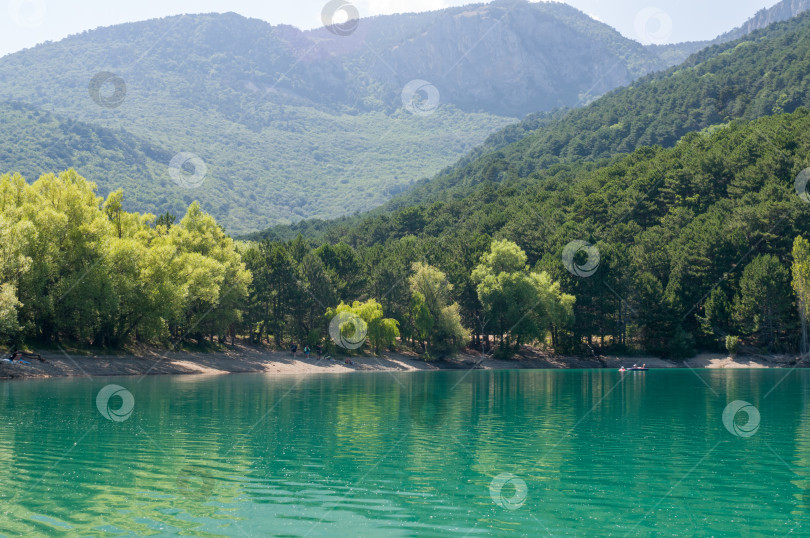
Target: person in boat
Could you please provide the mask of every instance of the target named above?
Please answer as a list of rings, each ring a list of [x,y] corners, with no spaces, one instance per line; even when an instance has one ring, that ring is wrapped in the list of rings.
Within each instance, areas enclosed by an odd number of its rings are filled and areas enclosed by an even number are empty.
[[[619,370],[620,372],[624,372],[627,371],[625,367],[623,366],[621,366]]]

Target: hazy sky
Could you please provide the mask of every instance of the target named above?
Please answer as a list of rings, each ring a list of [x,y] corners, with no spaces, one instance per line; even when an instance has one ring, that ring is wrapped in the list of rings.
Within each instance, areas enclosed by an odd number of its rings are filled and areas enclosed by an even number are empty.
[[[0,18],[0,56],[50,40],[55,40],[96,27],[184,13],[223,12],[230,11],[265,20],[273,24],[286,23],[302,28],[311,28],[321,25],[321,11],[328,0],[49,0],[0,0],[7,8]],[[708,39],[739,25],[761,8],[774,5],[778,0],[566,0],[565,2],[614,27],[630,38],[648,42],[673,42]],[[347,0],[355,5],[362,16],[389,13],[422,11],[472,3],[468,0]]]

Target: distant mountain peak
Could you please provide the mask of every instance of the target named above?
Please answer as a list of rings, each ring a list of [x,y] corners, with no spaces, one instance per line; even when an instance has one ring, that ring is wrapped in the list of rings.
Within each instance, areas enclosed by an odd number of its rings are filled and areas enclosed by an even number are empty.
[[[241,232],[308,217],[333,217],[375,207],[410,185],[457,161],[494,131],[527,114],[585,104],[648,73],[681,63],[688,46],[646,47],[565,3],[500,0],[427,12],[370,17],[344,32],[330,32],[328,28],[305,31],[286,25],[275,26],[234,13],[183,15],[101,28],[0,58],[0,78],[14,82],[0,86],[0,101],[19,101],[51,111],[60,120],[46,146],[28,140],[26,157],[10,143],[0,153],[0,169],[36,170],[37,152],[47,167],[113,171],[105,177],[94,177],[103,193],[126,186],[132,208],[159,213],[180,208],[196,198],[231,231]],[[191,152],[206,162],[210,177],[202,189],[190,192],[178,188],[166,171],[172,156]],[[109,72],[126,85],[125,99],[112,108],[94,100],[91,80]],[[43,125],[19,112],[4,113],[17,124],[16,132],[44,132]],[[69,124],[74,120],[108,131],[82,130],[79,137]],[[108,133],[120,131],[132,135],[115,139]]]
[[[734,40],[764,28],[774,23],[784,21],[792,18],[810,9],[810,0],[783,0],[769,8],[763,8],[741,26],[726,33],[717,38],[715,41],[724,42]]]

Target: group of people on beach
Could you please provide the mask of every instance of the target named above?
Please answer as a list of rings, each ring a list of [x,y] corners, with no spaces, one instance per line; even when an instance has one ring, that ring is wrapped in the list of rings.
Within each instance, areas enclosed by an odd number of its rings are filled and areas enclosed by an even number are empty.
[[[318,360],[322,358],[323,346],[319,344],[315,346]],[[290,343],[290,350],[293,356],[296,357],[298,349],[298,345],[294,343]],[[311,351],[310,346],[306,345],[303,351],[307,359],[309,359]]]

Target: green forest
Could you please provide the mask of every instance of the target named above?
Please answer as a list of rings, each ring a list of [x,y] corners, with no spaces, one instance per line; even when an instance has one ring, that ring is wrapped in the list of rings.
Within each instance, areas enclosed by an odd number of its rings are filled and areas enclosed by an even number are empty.
[[[553,175],[560,165],[589,162],[597,166],[606,164],[608,159],[628,154],[643,146],[673,147],[687,133],[721,128],[736,120],[747,120],[794,111],[801,106],[810,106],[810,42],[805,38],[810,28],[810,12],[790,20],[773,25],[733,42],[712,46],[692,56],[682,65],[641,78],[629,86],[610,93],[581,108],[533,115],[490,136],[483,145],[432,179],[423,181],[368,214],[327,221],[312,219],[290,226],[278,226],[250,236],[254,238],[291,239],[301,232],[305,237],[323,238],[328,229],[332,238],[349,232],[361,222],[378,217],[384,218],[397,209],[465,198],[479,186],[485,188],[528,180],[544,181],[550,170]]]
[[[529,112],[579,103],[585,91],[599,95],[653,70],[665,68],[682,60],[699,44],[647,48],[564,4],[498,2],[488,7],[498,19],[508,12],[512,18],[548,25],[565,37],[566,47],[551,54],[547,46],[556,36],[532,32],[527,25],[503,24],[488,36],[494,42],[454,67],[458,56],[467,56],[463,38],[480,39],[476,19],[460,16],[468,7],[367,20],[362,43],[338,39],[326,30],[303,32],[289,26],[275,26],[232,13],[179,16],[102,28],[0,58],[0,77],[15,83],[0,86],[0,114],[7,128],[0,132],[0,169],[34,179],[45,173],[72,168],[96,182],[102,196],[120,188],[126,192],[125,209],[132,211],[182,214],[193,200],[235,235],[314,218],[327,219],[373,209],[469,153],[487,137]],[[412,79],[427,79],[436,85],[441,97],[434,114],[423,117],[410,113],[402,102],[403,86]],[[208,173],[198,189],[178,188],[167,170],[172,157],[181,152],[193,153],[206,163]],[[112,107],[99,106],[89,94],[89,83],[101,72],[109,72],[126,91],[124,100]],[[502,41],[517,42],[528,59],[527,68],[495,79],[485,73],[498,65]],[[417,59],[423,49],[437,49],[447,45],[461,50],[429,68]],[[528,66],[554,75],[554,83],[537,84]],[[452,67],[462,70],[460,76],[438,78]],[[605,64],[619,66],[608,73],[601,72]]]
[[[326,231],[326,244],[345,244],[363,260],[369,295],[388,290],[384,304],[396,319],[405,320],[409,300],[406,280],[412,259],[423,260],[446,274],[463,324],[471,334],[497,334],[502,328],[482,300],[480,282],[473,276],[483,257],[497,241],[510,241],[526,254],[526,266],[560,284],[562,292],[574,297],[573,316],[545,325],[546,341],[559,350],[582,352],[599,349],[650,352],[670,357],[686,357],[699,350],[745,349],[750,352],[796,351],[801,347],[803,287],[796,279],[805,263],[799,237],[809,237],[808,204],[797,192],[796,181],[810,164],[810,112],[801,108],[795,112],[749,122],[735,121],[724,127],[685,136],[672,148],[644,147],[601,166],[590,162],[559,164],[541,173],[541,178],[484,184],[464,199],[415,206],[365,220],[348,231],[339,227]],[[570,274],[562,260],[565,247],[575,240],[593,244],[599,255],[599,269],[587,279]],[[278,246],[304,243],[301,238]]]
[[[123,193],[117,190],[105,199],[96,196],[96,186],[72,170],[56,175],[48,173],[29,185],[20,175],[0,177],[0,257],[3,261],[0,289],[0,333],[5,340],[16,342],[25,339],[40,342],[80,342],[100,346],[117,346],[132,340],[163,342],[179,335],[197,337],[202,333],[221,333],[240,319],[241,306],[251,279],[233,242],[195,202],[178,224],[173,217],[131,214],[122,210]]]
[[[486,186],[465,199],[408,208],[385,218],[370,219],[335,241],[317,242],[300,237],[289,241],[235,242],[194,202],[183,217],[130,214],[122,209],[123,192],[97,197],[95,185],[72,171],[44,175],[30,185],[19,175],[0,179],[0,254],[3,260],[0,331],[6,343],[69,342],[116,347],[137,341],[172,346],[184,341],[226,341],[238,337],[286,348],[291,343],[335,346],[328,327],[337,314],[349,312],[340,333],[367,333],[366,351],[373,352],[404,345],[433,360],[468,346],[508,357],[529,343],[568,353],[645,351],[668,357],[687,357],[699,350],[794,352],[806,346],[806,313],[810,291],[810,206],[804,190],[810,164],[810,111],[802,108],[794,112],[687,135],[672,148],[643,147],[602,167],[589,163],[559,165],[543,173],[545,180]],[[577,241],[591,246],[567,256],[566,247]]]
[[[45,173],[31,184],[19,175],[5,175],[0,182],[0,290],[0,340],[10,345],[72,343],[116,348],[138,342],[167,346],[244,339],[254,344],[326,346],[333,353],[337,344],[362,341],[365,347],[343,346],[342,353],[380,352],[387,348],[410,348],[428,359],[442,358],[466,347],[508,358],[528,344],[565,353],[651,353],[676,359],[704,350],[756,353],[808,352],[807,314],[810,273],[807,181],[810,167],[810,41],[804,40],[810,19],[806,14],[733,42],[709,47],[674,69],[644,78],[581,109],[537,115],[502,131],[457,165],[369,214],[331,221],[310,221],[235,240],[190,195],[161,216],[126,212],[128,191],[103,192],[72,169],[57,175]],[[147,157],[153,149],[119,133],[99,130],[99,140],[114,140]],[[18,106],[15,112],[47,126],[56,120]],[[81,124],[70,127],[80,136]]]
[[[233,341],[237,335],[256,343],[267,341],[279,346],[292,342],[336,348],[327,336],[332,319],[345,315],[338,332],[350,339],[358,332],[374,353],[395,346],[399,337],[431,358],[466,347],[470,334],[463,326],[452,285],[443,271],[423,263],[412,263],[396,289],[384,290],[387,282],[363,277],[368,261],[346,244],[309,246],[301,239],[285,244],[236,244],[195,201],[180,221],[168,213],[158,217],[127,212],[122,209],[123,193],[117,190],[104,199],[96,195],[96,185],[70,170],[57,175],[47,173],[31,184],[19,175],[0,177],[0,249],[3,271],[0,287],[0,339],[15,346],[28,342],[120,347],[134,341],[173,346],[185,341]],[[512,331],[499,330],[499,340],[505,347],[544,338],[549,327],[563,327],[571,321],[573,297],[563,294],[546,273],[529,272],[525,254],[513,242],[495,242],[470,277],[478,282],[482,303],[488,314],[498,317],[499,328],[518,320]],[[383,318],[383,305],[395,318]],[[519,305],[532,309],[528,316]],[[406,248],[401,254],[416,254]]]
[[[810,12],[789,21],[774,25],[733,42],[710,47],[692,56],[681,65],[640,78],[628,87],[613,91],[585,107],[565,113],[535,116],[491,135],[474,159],[465,159],[436,178],[389,202],[388,208],[463,196],[475,185],[485,182],[499,182],[532,176],[538,170],[549,169],[558,164],[585,160],[594,161],[632,152],[638,147],[658,145],[670,148],[688,133],[725,125],[737,119],[749,120],[796,110],[799,106],[810,106],[810,42],[805,38],[810,27]]]

